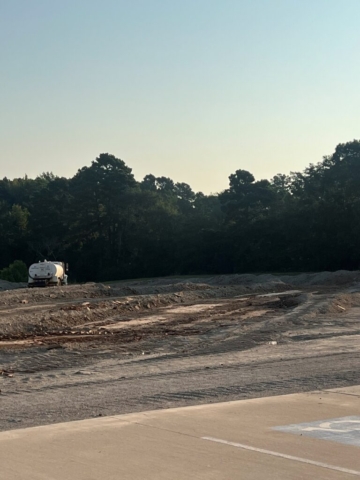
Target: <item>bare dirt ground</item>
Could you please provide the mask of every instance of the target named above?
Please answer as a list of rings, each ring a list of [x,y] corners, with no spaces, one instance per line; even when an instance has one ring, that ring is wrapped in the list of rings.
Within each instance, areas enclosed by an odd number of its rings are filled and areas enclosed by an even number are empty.
[[[360,272],[341,272],[291,276],[241,275],[189,278],[184,277],[121,282],[108,285],[90,284],[44,289],[13,289],[14,285],[0,284],[0,430],[10,429],[85,418],[176,406],[214,402],[360,384]]]

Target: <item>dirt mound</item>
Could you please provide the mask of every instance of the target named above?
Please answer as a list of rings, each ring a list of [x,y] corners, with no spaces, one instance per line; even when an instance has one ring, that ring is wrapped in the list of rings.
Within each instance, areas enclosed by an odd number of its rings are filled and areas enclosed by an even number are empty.
[[[161,295],[182,292],[189,294],[202,291],[206,297],[207,291],[213,295],[228,293],[225,290],[233,287],[240,288],[239,293],[255,293],[283,291],[301,286],[352,286],[360,284],[360,271],[349,272],[341,270],[336,272],[324,272],[308,274],[290,275],[284,275],[278,276],[270,274],[244,274],[222,275],[191,277],[170,277],[114,283],[110,285],[91,283],[80,285],[74,285],[58,288],[43,288],[27,289],[25,283],[13,283],[0,280],[0,305],[8,306],[20,303],[29,303],[29,304],[69,300],[114,297],[122,297],[142,295]],[[221,289],[217,294],[211,290]]]
[[[71,286],[62,288],[19,290],[12,292],[1,292],[0,297],[0,335],[6,335],[37,334],[45,331],[52,332],[87,324],[98,324],[105,320],[108,324],[112,319],[122,317],[137,316],[155,309],[178,304],[204,302],[214,299],[238,298],[259,293],[266,293],[275,291],[270,283],[251,283],[247,285],[237,285],[213,286],[206,284],[176,283],[172,285],[155,286],[144,284],[140,286],[115,286],[93,285]]]
[[[360,271],[350,271],[340,270],[335,272],[306,273],[295,275],[251,274],[237,274],[187,277],[166,277],[142,280],[136,280],[113,284],[111,288],[116,290],[120,289],[130,289],[133,293],[138,292],[138,294],[153,293],[162,293],[197,289],[204,290],[215,286],[220,287],[225,286],[245,286],[247,289],[260,290],[266,285],[267,290],[275,290],[287,288],[294,286],[310,286],[314,285],[333,286],[349,286],[360,282]]]
[[[157,287],[161,291],[170,291],[191,290],[211,288],[215,286],[238,286],[242,285],[246,287],[251,287],[256,289],[256,285],[262,285],[266,284],[269,288],[274,287],[288,287],[280,277],[270,274],[263,274],[259,275],[253,274],[230,274],[228,275],[222,275],[183,277],[167,277],[136,281],[130,281],[125,283],[133,289],[145,293],[145,288],[150,291],[151,288],[154,294]],[[116,285],[120,287],[121,284]]]
[[[287,288],[290,286],[280,278],[270,274],[254,275],[256,274],[236,274],[232,275],[223,275],[215,277],[209,280],[209,283],[219,285],[225,286],[236,285],[243,285],[252,290],[261,290],[266,285],[267,290],[282,288]]]
[[[328,304],[319,309],[318,313],[323,314],[332,314],[343,313],[353,307],[360,307],[360,293],[354,293],[352,294],[343,294],[337,295],[330,300]]]
[[[3,280],[0,279],[0,291],[12,290],[17,289],[24,288],[28,285],[25,283],[16,283]]]
[[[189,291],[206,290],[212,288],[209,284],[203,283],[197,283],[187,282],[185,283],[175,283],[164,285],[145,285],[133,287],[129,290],[134,294],[142,295],[147,294],[172,293],[185,291]]]
[[[350,285],[355,283],[360,282],[360,271],[350,271],[340,270],[333,272],[322,272],[310,274],[303,274],[291,276],[286,275],[280,277],[282,281],[289,283],[293,285],[314,285],[343,286]]]
[[[360,282],[360,271],[352,271],[341,270],[333,272],[304,273],[298,275],[246,274],[219,275],[208,277],[195,277],[188,280],[193,284],[201,283],[203,284],[223,286],[242,285],[256,289],[266,284],[268,288],[272,288],[276,289],[280,287],[303,286],[321,285],[326,286],[342,286],[351,285]]]

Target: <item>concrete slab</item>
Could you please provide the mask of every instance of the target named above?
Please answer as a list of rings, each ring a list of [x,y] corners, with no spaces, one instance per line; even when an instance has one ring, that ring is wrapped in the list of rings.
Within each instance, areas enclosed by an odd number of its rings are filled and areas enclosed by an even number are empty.
[[[216,404],[102,418],[0,433],[0,478],[6,480],[105,480],[148,479],[153,480],[212,479],[216,480],[251,479],[348,479],[360,477],[360,451],[358,445],[339,443],[334,436],[329,439],[304,435],[301,429],[291,431],[285,427],[327,421],[359,416],[360,400],[357,395],[347,394],[347,389],[341,389],[342,394],[331,391],[325,391]],[[360,429],[352,433],[359,440]]]

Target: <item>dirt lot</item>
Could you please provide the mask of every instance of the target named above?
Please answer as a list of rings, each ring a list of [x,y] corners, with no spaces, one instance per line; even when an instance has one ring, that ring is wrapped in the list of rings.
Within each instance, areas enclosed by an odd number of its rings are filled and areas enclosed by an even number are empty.
[[[0,429],[22,428],[26,426],[189,404],[213,402],[342,386],[360,383],[360,272],[341,272],[290,276],[242,275],[190,278],[184,277],[113,283],[109,285],[89,284],[47,289],[9,289],[15,286],[0,282]]]

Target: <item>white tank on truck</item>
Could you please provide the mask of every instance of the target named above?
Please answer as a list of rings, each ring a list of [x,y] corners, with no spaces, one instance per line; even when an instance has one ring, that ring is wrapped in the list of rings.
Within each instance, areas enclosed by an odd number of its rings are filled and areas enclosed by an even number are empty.
[[[62,262],[52,261],[43,260],[33,264],[29,267],[28,276],[28,287],[37,287],[56,286],[67,285],[66,265]]]

